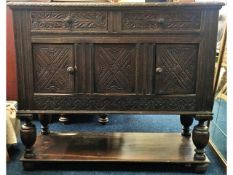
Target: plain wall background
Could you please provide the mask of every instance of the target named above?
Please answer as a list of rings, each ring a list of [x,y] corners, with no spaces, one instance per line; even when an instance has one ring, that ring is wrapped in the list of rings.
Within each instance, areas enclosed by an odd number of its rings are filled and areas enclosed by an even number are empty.
[[[7,24],[6,28],[7,34],[7,44],[6,48],[7,54],[6,52],[7,58],[7,62],[6,60],[7,65],[6,70],[7,68],[6,82],[7,100],[17,100],[17,88],[16,69],[16,56],[15,52],[14,39],[12,15],[11,9],[8,6],[7,9]]]

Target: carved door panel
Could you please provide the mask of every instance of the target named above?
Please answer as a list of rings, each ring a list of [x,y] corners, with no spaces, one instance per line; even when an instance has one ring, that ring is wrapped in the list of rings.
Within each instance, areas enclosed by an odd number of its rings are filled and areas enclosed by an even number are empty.
[[[74,62],[73,45],[65,44],[33,44],[33,54],[34,76],[34,91],[41,93],[70,93],[74,91]]]
[[[156,48],[156,59],[155,88],[156,94],[195,94],[196,89],[197,57],[198,47],[194,44],[159,44]]]
[[[95,67],[94,71],[95,79],[95,87],[94,89],[95,93],[135,93],[135,84],[136,62],[136,49],[135,44],[95,44],[94,56],[95,61],[94,63]]]

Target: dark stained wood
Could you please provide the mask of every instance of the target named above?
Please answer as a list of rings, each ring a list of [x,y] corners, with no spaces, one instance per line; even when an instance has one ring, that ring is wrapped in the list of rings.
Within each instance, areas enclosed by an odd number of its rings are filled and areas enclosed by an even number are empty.
[[[57,30],[66,32],[73,31],[106,31],[107,29],[107,22],[108,24],[107,17],[107,12],[105,11],[95,11],[91,10],[89,11],[83,10],[79,10],[81,11],[32,11],[31,14],[31,26],[32,31],[40,31],[44,32],[48,31],[55,31]]]
[[[93,63],[95,68],[95,74],[94,72],[95,79],[95,83],[94,81],[95,86],[94,93],[100,93],[135,93],[135,72],[136,66],[135,62],[136,54],[135,44],[126,44],[122,45],[116,44],[109,44],[101,45],[100,44],[95,46],[94,51],[95,59],[94,57],[95,62]]]
[[[68,7],[72,9],[76,9],[91,8],[103,9],[101,8],[110,9],[129,9],[127,8],[135,9],[133,8],[141,9],[145,8],[149,9],[153,8],[157,9],[164,8],[192,8],[197,8],[215,9],[217,10],[221,8],[224,4],[223,2],[212,2],[182,3],[167,2],[167,3],[162,2],[162,3],[111,3],[93,3],[69,2],[65,3],[45,2],[8,2],[8,6],[12,8],[20,9],[21,8],[30,8],[35,9],[33,8],[39,9],[43,8],[46,10],[48,10],[44,8],[54,7],[54,9],[58,8],[62,8],[65,9]]]
[[[196,44],[187,44],[183,45],[177,44],[158,44],[156,50],[156,54],[157,61],[155,70],[156,78],[156,85],[155,89],[157,94],[192,94],[196,92],[196,88],[197,58],[197,54],[198,48]]]
[[[190,130],[190,126],[192,125],[194,117],[193,115],[180,115],[180,121],[183,126],[182,131],[182,136],[186,136],[187,137],[191,136]]]
[[[39,135],[34,146],[36,154],[34,161],[45,161],[43,160],[52,161],[92,161],[138,162],[146,162],[175,163],[209,163],[209,160],[202,161],[193,159],[194,147],[191,138],[180,137],[180,134],[174,133],[91,133],[81,132],[77,133],[51,133],[50,136]],[[28,161],[28,159],[23,159],[23,161]],[[172,143],[172,148],[169,144]]]
[[[74,79],[75,73],[74,66],[73,45],[68,45],[34,44],[33,47],[33,58],[34,66],[33,64],[34,72],[34,82],[35,92],[56,93],[70,93],[74,92]]]
[[[181,33],[180,35],[175,35],[174,33],[170,33],[168,34],[172,34],[168,36],[163,34],[153,34],[155,35],[149,34],[139,33],[135,34],[129,33],[124,34],[120,33],[114,33],[106,35],[107,34],[95,34],[97,33],[89,34],[85,34],[79,33],[74,35],[73,33],[62,34],[57,31],[57,33],[52,34],[44,33],[36,34],[32,33],[32,42],[37,43],[46,43],[49,39],[51,44],[52,43],[81,43],[79,42],[90,43],[88,42],[100,44],[105,43],[122,43],[122,44],[131,42],[132,43],[136,43],[140,44],[148,42],[151,43],[171,43],[171,41],[173,41],[172,43],[178,43],[176,44],[187,43],[199,43],[202,39],[202,35],[194,33],[193,32],[188,34]],[[55,36],[59,34],[59,38]],[[185,36],[186,37],[181,37],[181,36]]]
[[[49,128],[49,124],[52,120],[52,115],[50,114],[38,114],[38,117],[40,121],[41,125],[41,134],[44,135],[48,135],[50,133]]]
[[[191,30],[192,31],[197,30],[195,31],[199,31],[201,24],[200,25],[201,19],[201,14],[202,12],[197,10],[193,11],[187,10],[178,11],[180,10],[172,10],[172,11],[167,9],[160,11],[158,10],[154,11],[144,10],[138,11],[134,9],[134,10],[130,11],[126,11],[121,14],[121,30],[124,31],[137,32],[142,31],[146,33],[149,32],[149,33],[160,32],[174,31],[178,31],[182,32]]]
[[[104,93],[100,94],[96,93],[91,95],[89,94],[61,94],[41,93],[34,96],[32,103],[33,107],[30,109],[37,110],[55,110],[53,109],[60,110],[93,110],[126,111],[177,111],[196,111],[196,95],[166,95],[162,96],[154,95],[141,95],[118,93]],[[148,89],[146,83],[143,84],[144,90],[144,94]]]
[[[207,120],[201,119],[200,120],[199,118],[198,123],[194,128],[192,134],[192,138],[193,142],[196,147],[194,157],[195,160],[205,160],[206,158],[205,152],[205,148],[207,145],[209,141],[209,135],[208,126],[206,124]]]
[[[183,135],[188,136],[191,119],[186,116],[191,116],[200,122],[194,129],[192,137],[196,150],[191,146],[189,151],[185,150],[187,144],[192,144],[185,137],[175,138],[181,141],[184,146],[170,147],[171,143],[181,144],[170,135],[157,135],[165,137],[159,143],[156,139],[160,138],[145,134],[132,136],[134,134],[120,136],[116,134],[99,137],[98,133],[92,135],[94,141],[91,149],[97,149],[100,144],[105,151],[100,153],[106,156],[100,159],[97,155],[96,160],[113,160],[108,153],[115,150],[117,155],[123,154],[122,160],[132,161],[159,162],[199,162],[195,169],[200,172],[207,169],[204,150],[209,138],[208,129],[202,121],[212,120],[214,67],[218,16],[218,11],[224,3],[106,3],[44,2],[9,2],[8,4],[13,10],[15,41],[17,60],[17,71],[19,102],[18,117],[27,119],[31,114],[74,114],[78,113],[105,114],[117,113],[122,114],[176,114],[181,115],[181,122],[183,126]],[[136,144],[136,152],[127,150],[134,158],[127,154],[121,152],[122,146],[118,139],[127,137],[128,143]],[[26,137],[23,131],[22,135],[29,155],[31,154],[31,146],[34,135],[32,127]],[[70,136],[61,136],[43,137],[49,139],[54,137],[54,145],[60,138],[69,140]],[[58,149],[64,150],[66,146],[57,146],[47,150],[52,152]],[[147,154],[143,158],[140,148],[144,147]],[[68,146],[75,152],[75,141]],[[43,124],[46,133],[47,122]],[[106,122],[106,116],[100,120]],[[156,152],[156,159],[151,152]],[[56,155],[61,160],[63,155]],[[142,158],[137,159],[138,152]],[[139,137],[140,145],[136,138]],[[29,159],[27,163],[35,159]],[[32,124],[28,123],[26,128]],[[77,137],[82,137],[79,133]],[[28,143],[25,138],[29,139]],[[42,148],[46,147],[45,143]],[[188,159],[184,156],[188,155]]]
[[[25,149],[24,158],[35,158],[35,156],[36,156],[32,147],[34,144],[36,140],[36,129],[35,125],[31,122],[32,118],[30,117],[25,119],[25,122],[26,123],[22,124],[20,131],[20,135],[22,143],[25,145]]]
[[[19,110],[18,109],[17,114],[19,117],[26,116],[26,115],[30,116],[33,114],[58,114],[62,113],[67,114],[101,114],[105,112],[105,113],[110,114],[124,114],[127,116],[126,114],[144,114],[145,116],[149,114],[168,115],[168,114],[173,115],[177,115],[181,114],[186,115],[190,114],[194,115],[195,118],[202,119],[208,119],[212,120],[212,112],[204,111],[164,111],[105,111],[97,110],[99,111],[93,110],[92,111],[86,110],[78,110],[80,111],[74,110],[68,110],[70,111],[64,110],[24,110]]]

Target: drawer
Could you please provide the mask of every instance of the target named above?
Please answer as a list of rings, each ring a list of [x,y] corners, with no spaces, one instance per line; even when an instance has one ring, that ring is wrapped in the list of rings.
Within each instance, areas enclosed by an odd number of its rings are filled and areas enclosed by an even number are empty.
[[[198,32],[200,31],[201,23],[201,12],[200,10],[192,11],[186,11],[184,10],[180,11],[172,10],[174,11],[162,10],[158,11],[154,10],[155,11],[134,11],[122,12],[121,15],[121,31],[137,32],[141,32],[145,33],[147,32],[151,33],[156,32],[183,32],[187,31],[192,32]]]
[[[38,31],[59,32],[67,32],[71,31],[88,32],[94,32],[92,31],[99,32],[103,32],[108,30],[108,21],[107,23],[108,18],[107,17],[108,15],[106,11],[85,11],[79,10],[81,11],[31,11],[31,30],[34,31]]]

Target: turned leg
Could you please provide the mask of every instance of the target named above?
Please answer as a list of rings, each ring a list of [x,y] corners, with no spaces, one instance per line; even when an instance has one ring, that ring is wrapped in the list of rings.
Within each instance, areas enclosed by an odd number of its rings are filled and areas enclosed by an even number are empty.
[[[29,158],[34,158],[35,156],[34,152],[33,151],[32,147],[34,144],[36,140],[36,129],[35,125],[31,122],[32,118],[30,117],[25,117],[25,122],[21,127],[20,134],[23,145],[24,143],[25,149],[24,158],[31,159]]]
[[[99,117],[98,122],[104,125],[108,123],[109,119],[107,114],[100,114]]]
[[[65,116],[64,114],[60,114],[59,121],[60,122],[64,124],[69,124],[70,122],[70,121],[69,117]]]
[[[47,115],[43,114],[39,114],[38,117],[40,121],[41,125],[41,134],[44,135],[48,135],[50,133],[49,128],[49,123],[50,123],[52,119],[52,115],[51,114]]]
[[[192,126],[193,120],[193,116],[191,115],[180,115],[180,121],[183,126],[181,134],[183,135],[181,136],[185,136],[187,137],[191,136],[190,129],[191,124]]]
[[[207,119],[196,119],[199,121],[197,125],[194,128],[192,134],[192,139],[195,146],[196,146],[194,158],[196,160],[205,160],[206,156],[205,155],[205,149],[203,149],[207,146],[209,139],[209,133],[208,128],[205,123],[206,120],[207,122]]]

